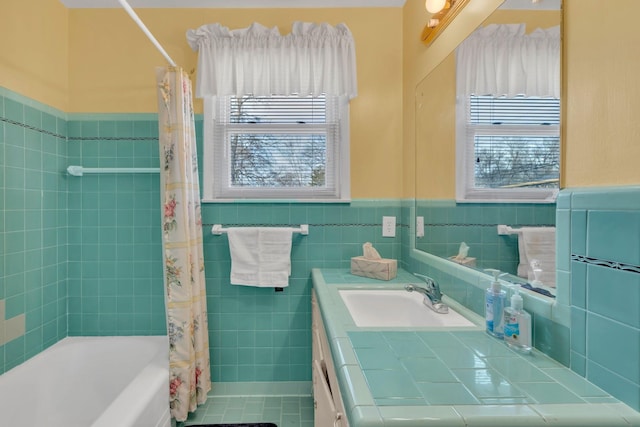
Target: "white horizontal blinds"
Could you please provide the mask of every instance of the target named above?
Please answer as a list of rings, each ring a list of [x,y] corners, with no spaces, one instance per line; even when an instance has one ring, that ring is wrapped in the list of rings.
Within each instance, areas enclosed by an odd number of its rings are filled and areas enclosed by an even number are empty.
[[[474,170],[470,187],[481,189],[514,188],[558,188],[559,168],[559,100],[554,98],[499,97],[470,95],[468,104],[467,129],[467,159],[474,164],[469,166],[469,170]]]
[[[241,97],[229,96],[219,98],[215,140],[225,142],[217,145],[217,150],[223,150],[214,157],[220,160],[216,165],[218,178],[222,184],[219,196],[226,197],[293,198],[309,196],[318,197],[335,195],[337,178],[336,161],[336,151],[339,138],[338,107],[337,97],[322,96],[245,96]]]
[[[560,103],[558,98],[544,98],[519,96],[515,97],[495,97],[488,95],[483,96],[471,95],[469,102],[469,123],[476,125],[530,125],[532,126],[559,125],[560,117]]]

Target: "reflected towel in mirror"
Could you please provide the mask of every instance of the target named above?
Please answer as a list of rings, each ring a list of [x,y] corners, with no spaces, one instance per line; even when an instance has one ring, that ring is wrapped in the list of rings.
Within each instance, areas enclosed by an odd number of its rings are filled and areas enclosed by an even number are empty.
[[[556,252],[555,227],[523,227],[518,230],[518,247],[520,255],[520,262],[518,266],[518,276],[531,280],[534,279],[531,263],[533,260],[537,260],[542,271],[539,279],[544,286],[555,287],[556,262],[555,258]]]

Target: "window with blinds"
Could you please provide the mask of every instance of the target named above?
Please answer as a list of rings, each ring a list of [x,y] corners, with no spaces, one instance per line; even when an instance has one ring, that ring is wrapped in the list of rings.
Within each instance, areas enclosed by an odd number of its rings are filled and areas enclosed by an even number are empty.
[[[559,185],[559,141],[560,101],[554,98],[477,96],[472,94],[464,105],[463,120],[458,121],[459,142],[462,146],[460,151],[463,161],[458,161],[458,167],[465,169],[457,175],[463,186],[458,185],[458,199],[467,200],[481,199],[508,200],[553,201]]]
[[[241,97],[227,96],[213,100],[211,143],[209,153],[205,152],[205,160],[210,157],[211,173],[212,182],[208,184],[205,174],[205,199],[344,199],[348,191],[348,141],[343,138],[346,107],[338,97],[320,96],[245,96]],[[210,191],[207,198],[207,187]]]

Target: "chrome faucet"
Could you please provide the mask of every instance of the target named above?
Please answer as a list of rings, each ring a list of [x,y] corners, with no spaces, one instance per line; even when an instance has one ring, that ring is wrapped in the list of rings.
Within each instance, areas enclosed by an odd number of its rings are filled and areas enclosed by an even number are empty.
[[[414,275],[423,279],[426,284],[425,287],[412,284],[405,285],[405,289],[409,292],[415,291],[423,294],[424,298],[423,303],[434,311],[443,314],[448,313],[448,306],[442,302],[442,295],[439,286],[435,280],[425,275],[414,273]]]

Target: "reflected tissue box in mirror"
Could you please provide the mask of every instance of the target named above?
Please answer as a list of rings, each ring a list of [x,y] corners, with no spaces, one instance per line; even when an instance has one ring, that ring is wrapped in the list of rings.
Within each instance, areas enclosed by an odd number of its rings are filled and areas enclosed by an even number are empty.
[[[448,259],[454,262],[465,266],[472,267],[476,267],[476,258],[474,257],[467,257],[460,259],[460,258],[456,256],[452,256]]]
[[[382,280],[390,280],[396,277],[397,273],[397,261],[394,259],[368,259],[363,256],[351,257],[351,273],[355,275]]]

